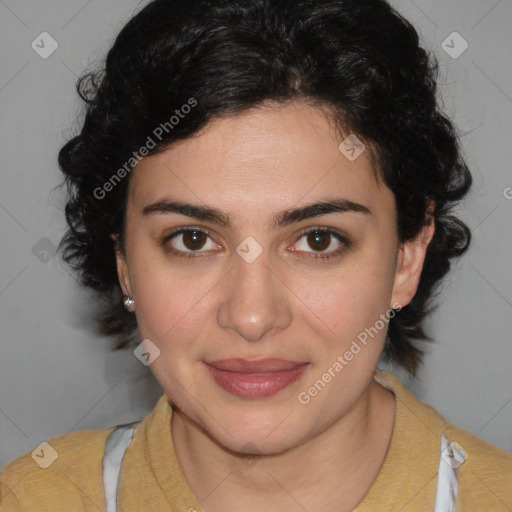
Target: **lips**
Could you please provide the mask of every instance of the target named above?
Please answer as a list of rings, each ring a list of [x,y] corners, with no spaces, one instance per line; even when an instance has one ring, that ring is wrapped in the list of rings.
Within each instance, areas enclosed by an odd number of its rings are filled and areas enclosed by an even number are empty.
[[[226,391],[239,397],[253,399],[269,397],[277,393],[297,380],[308,367],[309,363],[297,362],[274,358],[252,361],[241,359],[228,359],[209,361],[204,363],[217,385]]]
[[[240,373],[252,374],[255,373],[263,373],[276,372],[290,370],[306,363],[296,362],[275,358],[271,358],[260,360],[251,361],[239,358],[237,359],[227,359],[211,361],[206,363],[220,370],[230,371]]]

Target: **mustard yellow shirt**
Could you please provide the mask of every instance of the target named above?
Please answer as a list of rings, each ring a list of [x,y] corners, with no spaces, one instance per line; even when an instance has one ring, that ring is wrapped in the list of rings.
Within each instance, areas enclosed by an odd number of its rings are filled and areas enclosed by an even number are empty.
[[[431,407],[418,400],[402,386],[398,378],[387,372],[377,370],[374,378],[396,395],[396,411],[392,439],[383,465],[375,481],[354,512],[394,511],[409,512],[432,512],[434,508],[440,458],[441,434],[445,435],[450,442],[457,442],[467,454],[466,461],[456,469],[459,490],[456,512],[512,512],[512,456],[468,432],[449,423]],[[25,453],[7,465],[0,475],[0,512],[104,512],[106,508],[102,477],[102,463],[106,439],[115,427],[105,429],[77,431],[57,436],[47,441],[51,448]],[[120,475],[117,506],[119,512],[205,512],[191,491],[176,459],[170,428],[172,409],[167,396],[163,394],[152,412],[144,419],[136,424],[132,440],[125,453]],[[46,469],[37,464],[38,455],[48,458],[52,448],[59,455]]]

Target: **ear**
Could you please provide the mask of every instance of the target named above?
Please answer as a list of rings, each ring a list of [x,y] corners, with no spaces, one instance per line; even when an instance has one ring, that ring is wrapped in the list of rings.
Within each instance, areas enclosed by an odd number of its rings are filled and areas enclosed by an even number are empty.
[[[133,298],[132,291],[124,249],[121,241],[119,235],[112,235],[112,239],[114,240],[115,246],[116,262],[118,279],[122,290],[123,294]]]
[[[430,206],[427,212],[429,223],[422,228],[415,239],[402,243],[398,252],[397,261],[391,301],[392,307],[396,308],[396,303],[403,307],[410,303],[416,293],[419,283],[428,246],[431,241],[435,231],[434,218],[431,212],[433,211],[433,202],[430,200]]]

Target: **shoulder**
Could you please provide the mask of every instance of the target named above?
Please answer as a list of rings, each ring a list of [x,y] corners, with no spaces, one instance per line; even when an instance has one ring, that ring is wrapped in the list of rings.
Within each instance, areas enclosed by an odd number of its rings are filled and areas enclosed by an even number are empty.
[[[466,457],[461,464],[454,462],[459,486],[459,499],[464,510],[474,510],[474,507],[488,505],[490,510],[512,510],[512,456],[500,448],[480,438],[475,434],[449,422],[434,408],[418,399],[402,385],[397,377],[387,372],[377,371],[376,381],[394,392],[398,403],[397,410],[401,412],[402,417],[398,420],[402,426],[402,429],[415,439],[414,444],[429,449],[423,454],[437,466],[442,458],[440,438],[443,434],[451,445]],[[425,439],[432,439],[436,442],[426,443]]]
[[[76,431],[56,436],[36,446],[9,463],[0,474],[0,489],[1,495],[0,508],[12,503],[12,507],[5,510],[47,510],[45,503],[48,503],[48,508],[58,506],[81,511],[86,499],[95,501],[102,476],[102,461],[106,440],[115,427],[105,429]]]
[[[478,437],[474,434],[464,429],[449,423],[446,428],[446,435],[449,440],[458,444],[457,449],[462,449],[466,458],[462,465],[456,468],[459,485],[460,502],[463,507],[486,506],[495,511],[501,510],[505,511],[512,510],[512,456],[500,448]]]
[[[512,478],[512,455],[495,445],[486,441],[472,433],[451,423],[447,423],[446,430],[446,434],[448,438],[456,440],[468,454],[467,461],[472,463],[475,469],[484,467],[491,464],[497,472],[509,473],[507,477]]]
[[[115,427],[104,429],[75,431],[53,437],[21,455],[8,464],[1,473],[3,479],[10,475],[22,472],[40,472],[43,468],[45,473],[55,473],[71,465],[75,461],[80,460],[82,464],[92,464],[96,454],[101,458],[100,454],[103,450],[108,435],[113,431]]]

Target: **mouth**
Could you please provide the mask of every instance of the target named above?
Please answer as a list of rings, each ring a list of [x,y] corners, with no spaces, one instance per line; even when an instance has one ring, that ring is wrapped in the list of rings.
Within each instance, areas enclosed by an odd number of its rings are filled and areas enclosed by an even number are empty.
[[[252,361],[241,359],[227,359],[203,362],[217,385],[226,391],[242,398],[256,399],[272,396],[296,381],[308,367],[310,363],[297,362],[274,358]]]

